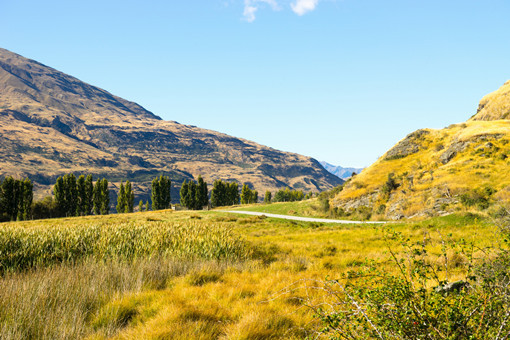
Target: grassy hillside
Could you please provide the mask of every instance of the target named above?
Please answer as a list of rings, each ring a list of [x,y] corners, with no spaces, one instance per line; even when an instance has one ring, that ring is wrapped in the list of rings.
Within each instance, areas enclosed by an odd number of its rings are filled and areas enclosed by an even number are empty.
[[[411,241],[422,241],[427,238],[431,254],[428,259],[432,265],[440,267],[445,263],[440,250],[445,241],[473,240],[481,247],[494,243],[499,237],[491,223],[475,215],[455,215],[414,223],[400,223],[385,226],[334,225],[289,221],[256,217],[241,217],[219,211],[205,212],[181,212],[164,211],[0,224],[0,332],[5,339],[40,338],[54,339],[75,338],[102,339],[255,339],[270,338],[295,339],[316,335],[322,324],[305,305],[315,305],[328,298],[323,289],[314,289],[327,277],[339,278],[343,274],[359,270],[367,259],[373,261],[390,273],[398,270],[390,261],[389,248],[399,254],[404,250],[399,240],[390,235],[398,231]],[[461,277],[466,268],[461,257],[450,253],[458,264],[450,270],[450,279]],[[31,258],[23,267],[9,264],[18,251]],[[164,240],[182,239],[178,247]],[[186,234],[179,234],[181,228],[191,228]],[[75,240],[84,240],[80,247],[75,246]],[[134,251],[139,244],[144,251]],[[309,204],[301,201],[296,207]]]
[[[286,187],[315,192],[331,188],[344,182],[325,170],[317,161],[309,157],[281,151],[240,138],[172,121],[165,121],[137,104],[115,96],[108,92],[47,66],[0,48],[0,157],[0,178],[11,176],[19,178],[29,177],[35,184],[35,198],[41,198],[45,195],[51,195],[51,189],[57,177],[70,172],[92,174],[96,177],[105,177],[118,185],[120,181],[128,179],[135,184],[137,198],[147,199],[150,194],[150,181],[161,173],[170,176],[177,190],[172,197],[178,197],[178,187],[183,180],[196,179],[200,174],[210,184],[219,179],[248,183],[262,194],[267,190],[274,191]]]
[[[484,98],[481,104],[482,109],[473,119],[461,124],[455,124],[440,130],[423,129],[410,134],[398,143],[375,163],[344,185],[344,189],[332,201],[333,206],[338,207],[344,212],[367,209],[374,217],[398,219],[404,217],[440,215],[466,209],[484,210],[488,213],[496,214],[510,200],[510,179],[507,175],[510,164],[510,120],[478,120],[478,117],[488,117],[484,112],[502,112],[510,101],[507,83],[503,88]],[[505,115],[497,115],[493,118],[501,118]]]

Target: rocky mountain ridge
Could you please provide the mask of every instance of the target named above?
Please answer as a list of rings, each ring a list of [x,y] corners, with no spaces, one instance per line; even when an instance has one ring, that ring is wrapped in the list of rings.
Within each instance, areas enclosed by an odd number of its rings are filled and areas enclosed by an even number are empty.
[[[11,175],[18,177],[28,177],[35,181],[38,196],[49,194],[56,177],[68,172],[93,174],[97,176],[105,176],[114,182],[129,179],[136,183],[135,189],[143,195],[148,193],[148,180],[159,174],[169,175],[177,185],[184,179],[196,178],[200,174],[210,183],[216,179],[232,180],[249,184],[260,192],[267,190],[273,191],[287,186],[306,191],[321,191],[338,185],[343,182],[322,168],[318,162],[310,157],[279,151],[250,141],[213,131],[164,120],[135,103],[123,99],[35,61],[23,57],[4,49],[0,49],[0,150],[0,177]]]

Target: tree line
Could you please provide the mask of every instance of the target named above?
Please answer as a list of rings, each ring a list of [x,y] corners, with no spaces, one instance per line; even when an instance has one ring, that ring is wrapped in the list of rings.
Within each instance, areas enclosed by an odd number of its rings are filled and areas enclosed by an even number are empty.
[[[9,176],[2,181],[0,181],[0,221],[26,220],[31,218],[31,210],[33,198],[33,184],[29,179],[17,180]]]
[[[19,180],[7,176],[0,184],[0,220],[22,220],[43,218],[97,215],[105,215],[111,213],[109,181],[105,178],[94,181],[93,175],[81,175],[77,177],[71,173],[57,178],[53,190],[53,197],[45,197],[42,201],[33,202],[33,184],[29,179]],[[196,180],[183,181],[179,192],[181,206],[191,210],[200,210],[206,207],[216,207],[257,203],[259,198],[257,190],[251,189],[249,185],[244,183],[240,192],[238,183],[219,180],[214,181],[209,195],[208,185],[200,175]],[[151,192],[152,210],[171,209],[171,179],[167,176],[160,176],[153,179],[151,183]],[[135,195],[132,183],[128,179],[125,183],[121,181],[118,192],[116,209],[117,213],[130,213],[134,211],[134,201]],[[277,191],[273,197],[271,191],[266,191],[264,197],[264,203],[298,201],[306,198],[302,191],[292,190],[287,188]],[[145,205],[140,200],[139,205],[139,211],[149,210],[149,200]]]

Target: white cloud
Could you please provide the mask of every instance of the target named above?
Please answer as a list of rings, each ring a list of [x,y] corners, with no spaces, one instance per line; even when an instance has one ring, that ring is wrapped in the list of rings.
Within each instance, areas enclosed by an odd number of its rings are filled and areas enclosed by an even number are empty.
[[[293,11],[293,12],[300,16],[305,14],[306,13],[314,10],[318,4],[319,0],[296,0],[296,2],[290,5]]]
[[[260,6],[266,4],[264,5],[268,5],[274,10],[279,10],[280,8],[277,3],[276,0],[244,0],[244,10],[243,14],[244,18],[247,22],[252,22],[256,19],[256,15],[255,15]]]

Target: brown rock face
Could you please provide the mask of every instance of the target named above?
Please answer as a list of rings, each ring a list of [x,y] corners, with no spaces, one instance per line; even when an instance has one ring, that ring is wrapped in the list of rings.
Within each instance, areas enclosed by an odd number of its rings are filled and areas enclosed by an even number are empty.
[[[125,100],[56,70],[0,48],[0,177],[11,175],[18,177],[30,177],[36,184],[36,197],[49,193],[56,177],[65,173],[91,173],[96,176],[105,176],[114,182],[128,179],[136,183],[141,197],[146,197],[150,180],[158,174],[170,175],[176,188],[183,179],[190,179],[200,174],[210,183],[217,179],[232,180],[242,183],[249,183],[261,193],[267,190],[274,191],[285,186],[306,191],[318,191],[331,188],[342,183],[340,179],[330,174],[314,159],[296,154],[283,152],[242,139],[212,131],[163,120],[135,103]],[[173,194],[174,199],[178,198],[177,189]]]

